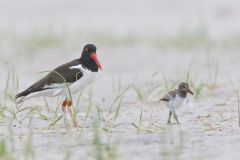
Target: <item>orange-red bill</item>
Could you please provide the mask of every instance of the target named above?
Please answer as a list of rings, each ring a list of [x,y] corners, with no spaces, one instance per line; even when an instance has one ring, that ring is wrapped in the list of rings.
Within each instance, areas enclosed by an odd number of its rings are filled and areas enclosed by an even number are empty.
[[[92,53],[90,56],[93,61],[97,64],[98,68],[102,70],[102,67],[100,63],[97,58],[96,53]]]

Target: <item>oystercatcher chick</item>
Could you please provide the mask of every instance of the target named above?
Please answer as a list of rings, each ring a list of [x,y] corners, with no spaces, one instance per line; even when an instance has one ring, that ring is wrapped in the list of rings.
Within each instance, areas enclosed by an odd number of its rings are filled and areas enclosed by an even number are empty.
[[[176,110],[180,108],[183,103],[186,99],[187,97],[187,93],[189,93],[193,95],[193,92],[190,90],[189,85],[188,83],[182,82],[178,85],[178,89],[173,90],[175,91],[169,91],[166,95],[165,93],[164,97],[159,100],[165,102],[166,107],[170,110],[169,113],[169,115],[167,123],[170,124],[171,124],[171,118],[172,114],[177,123],[179,124],[178,117],[175,111]]]
[[[99,69],[103,70],[102,69],[101,65],[97,58],[96,53],[97,47],[92,44],[88,44],[84,46],[81,57],[79,58],[59,66],[50,72],[43,78],[32,85],[24,91],[16,95],[16,99],[21,98],[17,103],[21,103],[26,100],[33,97],[42,96],[48,96],[52,97],[61,95],[65,98],[62,104],[62,110],[65,115],[68,111],[70,115],[73,118],[74,126],[77,126],[77,120],[73,117],[73,113],[71,108],[72,104],[71,94],[76,93],[81,90],[89,84],[94,78]]]

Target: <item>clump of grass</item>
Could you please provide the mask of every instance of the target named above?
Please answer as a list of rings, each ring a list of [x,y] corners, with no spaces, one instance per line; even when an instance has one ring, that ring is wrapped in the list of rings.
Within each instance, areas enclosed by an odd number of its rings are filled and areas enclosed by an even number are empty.
[[[139,120],[137,128],[138,131],[142,130],[141,129],[142,119],[143,115],[143,111],[142,108],[139,116]]]
[[[102,157],[104,156],[103,153],[104,155],[103,151],[103,147],[99,133],[98,121],[97,123],[96,119],[94,125],[93,123],[94,137],[94,142],[93,142],[95,146],[95,159],[97,160],[101,160],[105,159]]]
[[[48,127],[51,127],[57,124],[57,122],[59,122],[63,117],[63,115],[60,115],[60,116],[56,118],[53,122],[50,123]]]
[[[0,119],[6,118],[5,117],[5,113],[6,107],[3,107],[0,103]]]
[[[33,134],[31,130],[30,132],[27,137],[27,138],[24,143],[24,153],[23,151],[24,155],[24,159],[27,159],[25,160],[30,159],[34,159],[35,155],[34,149],[32,141],[33,139]]]
[[[201,94],[204,90],[208,91],[208,94],[213,94],[214,91],[219,87],[218,82],[218,80],[219,64],[217,59],[214,63],[210,58],[208,64],[209,69],[207,70],[210,72],[206,73],[208,75],[207,79],[204,80],[199,78],[199,74],[197,73],[193,74],[192,69],[192,62],[190,65],[188,70],[186,74],[186,82],[188,82],[193,89],[194,94],[194,98],[197,99],[198,99]]]
[[[131,46],[138,43],[138,42],[140,38],[137,34],[134,33],[122,34],[106,31],[108,32],[94,32],[85,36],[87,37],[93,41],[97,42],[97,44],[107,45],[114,46]]]
[[[69,86],[70,85],[63,76],[59,73],[55,71],[43,71],[39,73],[46,73],[53,72],[61,79],[62,79],[65,85],[67,92],[67,97],[69,97],[71,101],[73,101],[72,94],[72,93]],[[73,102],[73,105],[71,107],[73,108],[72,112],[73,110],[73,117],[71,117],[72,119],[73,124],[76,120],[77,122],[77,115],[78,111],[75,107]],[[68,122],[66,115],[63,116],[63,117],[66,130],[68,131],[71,127],[71,126]],[[47,120],[49,119],[45,116],[41,114],[39,115],[46,120]],[[60,118],[59,116],[58,118],[55,122],[59,121],[62,117]],[[55,123],[50,123],[53,124]]]
[[[111,130],[120,126],[125,125],[132,125],[131,123],[121,122],[116,123],[118,116],[119,118],[121,108],[122,106],[123,101],[124,97],[124,95],[122,95],[118,101],[116,103],[116,109],[114,111],[116,112],[111,111],[113,112],[106,112],[108,113],[110,118],[106,120],[103,121],[105,122],[104,125],[103,130],[106,132],[111,132]]]
[[[122,102],[124,97],[123,95],[119,101],[119,104],[118,104],[116,112],[114,118],[114,122],[115,122],[119,114],[120,109],[122,105]]]
[[[158,36],[153,39],[154,44],[163,48],[167,48],[172,47],[176,48],[189,49],[196,48],[204,46],[211,46],[213,45],[213,41],[210,37],[206,29],[206,28],[203,27],[198,29],[188,32],[190,31],[181,31],[178,33],[174,35],[170,35],[158,34],[156,35]]]
[[[86,125],[87,120],[92,109],[93,105],[93,103],[91,99],[90,98],[87,110],[86,115],[83,122],[82,127],[82,131],[81,129],[80,136],[82,134]]]
[[[141,122],[142,116],[142,109],[140,113],[138,125],[134,122],[132,122],[132,125],[137,129],[138,133],[141,129],[140,126],[141,128],[141,124],[142,120]]]
[[[194,86],[194,95],[196,99],[199,97],[206,85],[202,82],[199,84]]]
[[[160,155],[164,160],[179,159],[183,152],[184,145],[186,144],[185,136],[183,131],[178,131],[176,130],[172,131],[172,128],[168,128],[170,129],[164,130],[164,132],[160,134],[160,148],[159,146],[160,151]]]
[[[138,87],[135,85],[131,85],[132,89],[136,92],[138,100],[142,101],[141,102],[145,100],[146,98],[147,100],[148,95],[146,89],[147,88],[142,87]]]
[[[122,33],[112,30],[105,30],[88,32],[83,30],[76,31],[72,32],[65,30],[60,31],[56,31],[52,26],[44,28],[35,29],[27,33],[19,33],[15,31],[4,31],[0,32],[0,45],[4,46],[15,46],[18,50],[22,49],[28,56],[37,53],[37,51],[41,51],[47,49],[68,47],[69,48],[79,48],[79,44],[87,40],[93,42],[102,46],[114,47],[125,46],[129,47],[135,45],[144,45],[163,48],[178,49],[185,49],[214,48],[239,48],[240,44],[240,34],[228,35],[218,39],[211,37],[206,27],[199,27],[191,31],[182,29],[178,32],[174,34],[167,34],[160,32],[149,32],[146,34],[140,34],[134,31]]]
[[[70,160],[71,158],[72,152],[69,147],[65,147],[65,153],[64,151],[65,154],[63,160]]]
[[[100,126],[98,121],[96,119],[93,124],[94,139],[93,144],[93,151],[92,155],[95,160],[116,160],[118,159],[118,155],[116,147],[112,144],[108,143],[103,143],[102,140],[100,132]]]
[[[209,82],[208,84],[207,82],[207,87],[210,92],[211,92],[217,88],[217,82],[219,67],[218,62],[218,60],[215,64],[213,71],[210,69]]]
[[[37,30],[30,34],[20,35],[22,36],[16,36],[15,39],[19,45],[23,47],[23,49],[29,52],[33,52],[42,50],[50,48],[54,48],[59,46],[63,46],[65,44],[66,38],[67,38],[65,34],[61,33],[57,33],[51,29],[47,28],[49,29]]]
[[[109,113],[112,113],[113,111],[113,109],[115,105],[118,101],[120,99],[121,99],[130,88],[132,86],[128,85],[127,87],[121,90],[119,90],[111,105],[109,111]]]
[[[18,115],[26,111],[30,111],[31,107],[20,107],[17,103],[15,97],[16,93],[17,95],[19,83],[18,76],[15,70],[15,67],[9,63],[4,63],[6,68],[7,68],[7,75],[4,92],[4,99],[3,104],[0,104],[0,117],[4,117],[3,118],[7,115],[8,117],[10,113],[11,119],[12,121],[18,120],[19,116]]]
[[[7,148],[6,141],[4,139],[0,139],[0,159],[3,160],[13,160],[13,158],[10,154]]]
[[[12,102],[15,102],[15,96],[18,90],[19,82],[18,76],[15,70],[15,67],[12,65],[8,63],[6,63],[7,71],[7,76],[4,92],[5,98],[4,96],[5,103],[4,103],[6,106],[6,102],[9,98]]]

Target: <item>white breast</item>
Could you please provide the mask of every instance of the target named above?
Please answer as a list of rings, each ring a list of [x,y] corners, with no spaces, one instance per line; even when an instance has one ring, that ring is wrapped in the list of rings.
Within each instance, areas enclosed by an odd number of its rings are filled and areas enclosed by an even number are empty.
[[[186,98],[182,98],[177,95],[176,96],[175,98],[170,100],[171,101],[166,102],[166,105],[169,109],[174,110],[172,109],[176,110],[180,108],[185,101]]]
[[[177,95],[174,100],[173,102],[174,106],[175,109],[179,109],[181,107],[185,100],[185,98],[182,98]]]
[[[71,94],[74,94],[82,90],[86,87],[95,79],[97,72],[93,72],[89,70],[86,68],[84,68],[80,63],[80,65],[69,67],[71,69],[78,69],[82,72],[83,76],[78,80],[69,86],[69,88],[71,92]],[[60,92],[56,94],[59,95],[63,95],[68,96],[69,94],[67,93],[69,93],[67,88],[66,87],[60,91]]]
[[[71,93],[75,94],[76,93],[83,89],[87,86],[95,79],[97,72],[93,72],[85,68],[80,64],[80,65],[69,67],[71,69],[78,69],[82,72],[83,76],[77,81],[73,83],[73,84],[69,86]]]
[[[95,79],[96,75],[97,72],[90,72],[92,73],[88,73],[84,75],[83,76],[83,77],[71,85],[69,86],[71,87],[69,87],[72,93],[74,94],[78,92],[86,87]]]

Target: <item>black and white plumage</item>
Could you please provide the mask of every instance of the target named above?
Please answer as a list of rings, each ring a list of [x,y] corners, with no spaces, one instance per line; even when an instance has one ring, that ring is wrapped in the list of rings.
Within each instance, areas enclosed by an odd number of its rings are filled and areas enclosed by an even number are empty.
[[[178,89],[173,90],[175,91],[169,91],[166,95],[165,93],[164,97],[159,100],[165,102],[165,104],[170,111],[169,110],[169,115],[168,122],[166,123],[170,124],[171,122],[171,117],[173,113],[173,115],[175,120],[179,123],[178,118],[176,112],[176,110],[180,108],[186,99],[187,97],[187,93],[189,93],[193,95],[193,92],[190,90],[189,85],[188,83],[183,82],[178,85]]]
[[[34,97],[39,96],[55,96],[62,95],[67,96],[68,93],[66,85],[69,85],[70,90],[73,94],[79,91],[85,87],[94,78],[96,73],[97,73],[99,68],[101,69],[101,66],[96,56],[96,48],[93,44],[89,44],[84,47],[81,58],[77,59],[76,59],[65,64],[59,66],[49,73],[43,78],[32,85],[24,91],[16,95],[16,98],[22,98],[21,101]]]
[[[17,102],[22,102],[30,98],[40,96],[56,96],[63,95],[67,99],[63,103],[62,108],[65,113],[65,105],[71,106],[72,102],[68,100],[69,98],[69,89],[73,94],[78,92],[85,87],[94,79],[98,69],[102,69],[101,65],[97,58],[96,53],[96,46],[92,44],[88,44],[84,46],[81,57],[79,58],[59,66],[47,74],[45,77],[38,81],[22,92],[16,95],[16,99],[21,99]]]

